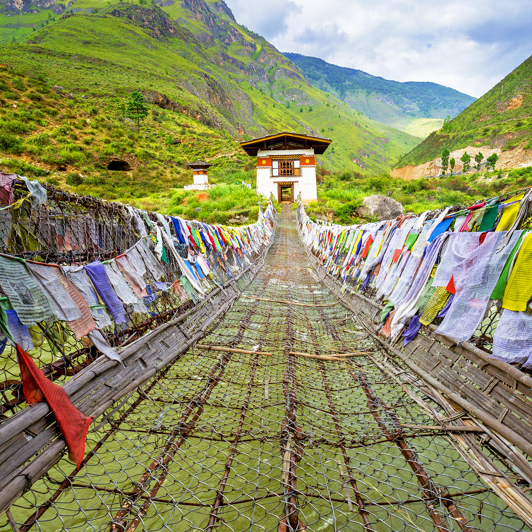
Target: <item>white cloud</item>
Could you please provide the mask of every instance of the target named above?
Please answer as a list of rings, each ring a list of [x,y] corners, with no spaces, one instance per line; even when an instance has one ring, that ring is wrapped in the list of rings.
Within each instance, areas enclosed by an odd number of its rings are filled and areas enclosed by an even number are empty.
[[[280,50],[319,57],[331,63],[361,70],[390,79],[401,81],[433,81],[479,97],[532,54],[532,32],[528,26],[532,17],[532,3],[528,0],[508,0],[503,3],[498,0],[362,0],[260,0],[226,0],[238,21],[265,37]]]

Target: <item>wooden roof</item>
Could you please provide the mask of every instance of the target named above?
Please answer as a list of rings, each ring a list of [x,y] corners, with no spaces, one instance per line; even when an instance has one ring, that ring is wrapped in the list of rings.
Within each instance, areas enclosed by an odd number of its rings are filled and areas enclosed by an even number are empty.
[[[283,132],[277,134],[242,142],[241,146],[249,156],[257,156],[259,150],[285,150],[308,149],[312,148],[316,154],[320,155],[324,153],[333,140],[319,137],[315,137],[296,133]]]
[[[189,167],[193,169],[197,168],[199,169],[204,168],[208,168],[212,166],[212,165],[208,163],[201,160],[197,160],[197,161],[188,164],[188,168]]]

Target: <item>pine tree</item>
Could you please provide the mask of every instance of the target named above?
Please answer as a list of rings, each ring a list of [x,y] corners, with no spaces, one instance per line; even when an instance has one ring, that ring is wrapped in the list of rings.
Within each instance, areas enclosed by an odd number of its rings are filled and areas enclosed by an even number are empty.
[[[449,164],[449,160],[450,152],[447,148],[445,148],[442,153],[441,158],[442,171],[442,175],[445,175],[446,172]]]
[[[451,158],[449,162],[451,171],[451,176],[452,178],[453,174],[456,162],[455,158]]]
[[[475,156],[475,162],[477,163],[475,167],[478,170],[476,171],[480,171],[480,167],[481,163],[484,158],[483,154],[480,152],[478,152]]]
[[[467,152],[466,152],[465,151],[460,160],[462,161],[463,165],[463,173],[468,173],[466,172],[470,169],[471,157]]]
[[[145,102],[144,97],[141,92],[137,91],[132,94],[130,99],[127,104],[125,112],[125,117],[130,119],[136,122],[138,131],[140,131],[140,122],[145,119],[148,115],[149,109]]]
[[[492,169],[492,172],[495,168],[495,166],[499,158],[497,154],[495,153],[494,153],[486,159],[486,165],[487,167]]]

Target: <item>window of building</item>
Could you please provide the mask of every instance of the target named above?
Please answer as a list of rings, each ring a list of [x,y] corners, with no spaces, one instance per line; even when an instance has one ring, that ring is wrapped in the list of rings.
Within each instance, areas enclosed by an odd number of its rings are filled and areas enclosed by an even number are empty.
[[[300,176],[300,163],[299,159],[295,160],[280,160],[272,161],[272,177],[285,177]]]

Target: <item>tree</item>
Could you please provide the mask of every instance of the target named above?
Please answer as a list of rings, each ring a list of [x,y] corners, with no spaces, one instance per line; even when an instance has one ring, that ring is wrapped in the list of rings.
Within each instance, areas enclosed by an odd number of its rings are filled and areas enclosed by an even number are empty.
[[[486,159],[486,166],[489,168],[487,169],[491,168],[492,172],[495,168],[495,166],[499,158],[497,154],[495,153],[494,153]]]
[[[445,175],[446,172],[449,164],[449,160],[450,152],[447,148],[445,148],[442,153],[441,158],[442,171],[442,175]]]
[[[466,153],[465,151],[460,160],[462,161],[463,165],[463,172],[466,173],[470,169],[471,157],[467,152]]]
[[[451,174],[451,178],[453,175],[453,174],[456,162],[455,158],[451,158],[449,162],[450,164]]]
[[[480,167],[481,163],[484,158],[483,154],[480,152],[478,152],[475,156],[475,162],[477,163],[475,167],[478,170],[476,171],[480,171]]]
[[[446,132],[450,130],[450,123],[452,119],[453,118],[449,115],[447,115],[447,116],[444,120],[444,122],[441,129],[442,129],[442,131]]]
[[[132,94],[130,99],[127,103],[125,113],[125,117],[135,121],[137,125],[138,131],[140,131],[140,122],[148,116],[149,110],[148,106],[146,105],[144,97],[142,93],[137,91]]]

